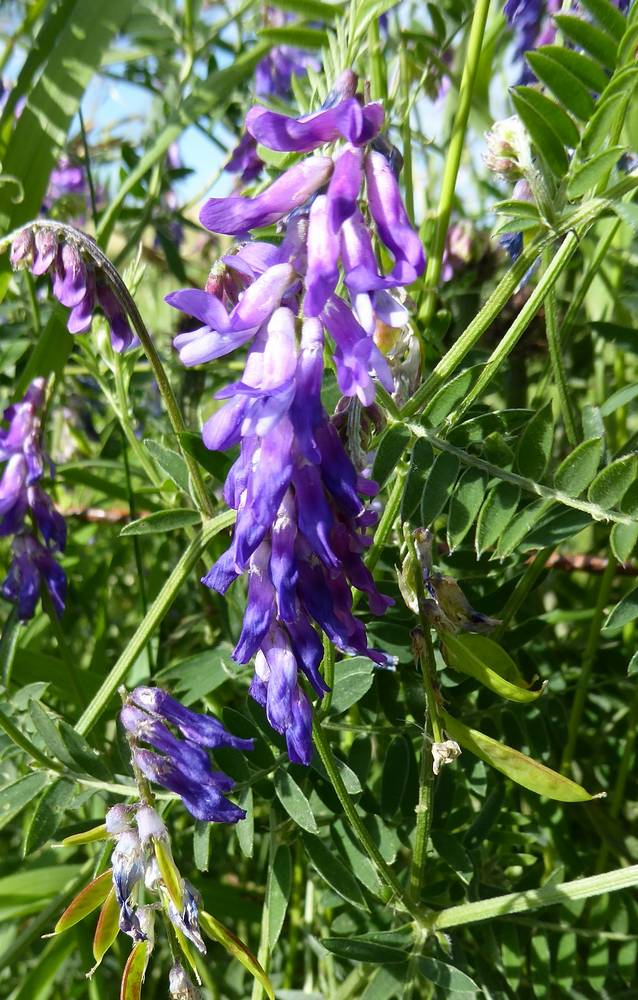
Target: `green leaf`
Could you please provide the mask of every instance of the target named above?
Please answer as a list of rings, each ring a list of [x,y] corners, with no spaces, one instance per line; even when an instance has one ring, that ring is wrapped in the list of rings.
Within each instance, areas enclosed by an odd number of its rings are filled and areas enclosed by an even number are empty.
[[[516,465],[520,474],[535,481],[540,482],[545,474],[551,456],[553,441],[553,423],[552,406],[549,402],[535,414],[525,428],[519,442],[516,452]]]
[[[464,884],[469,885],[474,873],[474,866],[468,853],[462,845],[459,837],[451,835],[447,830],[432,830],[430,836],[431,842],[439,857],[457,874]]]
[[[605,177],[617,162],[624,150],[622,146],[614,146],[593,156],[581,165],[576,166],[567,183],[567,196],[574,201],[584,195],[596,186],[601,179]]]
[[[594,110],[594,101],[587,88],[580,79],[555,58],[548,55],[542,50],[526,53],[526,58],[535,75],[544,83],[567,110],[583,121],[588,121]]]
[[[202,929],[210,938],[219,942],[232,956],[238,960],[261,985],[270,1000],[275,1000],[275,995],[270,980],[255,956],[250,951],[243,942],[206,911],[200,911],[199,919]]]
[[[611,36],[579,17],[571,15],[556,14],[554,18],[555,23],[564,34],[593,57],[598,60],[606,67],[613,70],[616,64],[618,44]]]
[[[196,820],[193,835],[193,860],[198,871],[208,871],[210,854],[211,824],[205,821],[200,820]]]
[[[60,734],[56,723],[52,717],[39,701],[31,700],[29,704],[29,712],[36,731],[45,745],[49,754],[68,767],[75,770],[75,763],[65,743]]]
[[[471,993],[478,994],[482,992],[475,982],[464,973],[449,964],[433,958],[421,956],[418,960],[418,968],[421,975],[429,982],[434,984],[443,990],[457,994],[466,994]]]
[[[638,587],[636,587],[622,598],[615,606],[610,613],[604,625],[603,632],[610,632],[623,627],[630,622],[638,618]]]
[[[637,461],[635,455],[627,455],[613,462],[601,471],[592,482],[588,490],[588,499],[604,509],[609,509],[615,507],[635,480]]]
[[[410,754],[407,742],[403,735],[393,737],[384,756],[381,792],[381,809],[384,816],[393,816],[399,809],[406,790],[410,766]]]
[[[618,134],[618,129],[626,113],[630,95],[621,91],[610,95],[601,97],[597,104],[594,114],[588,123],[583,133],[575,158],[577,162],[582,162],[608,145],[611,136]]]
[[[246,787],[240,794],[238,798],[238,805],[246,811],[246,817],[235,824],[235,831],[242,854],[246,857],[252,857],[254,845],[254,819],[253,792],[251,787]]]
[[[336,893],[359,908],[367,910],[368,908],[363,895],[356,880],[340,859],[317,837],[304,832],[302,839],[304,847],[311,863],[319,875],[330,887]]]
[[[447,662],[453,669],[473,677],[490,690],[502,697],[515,702],[528,703],[537,699],[544,692],[544,686],[535,691],[531,691],[520,676],[514,662],[502,647],[489,638],[475,635],[453,635],[447,633],[441,637]]]
[[[0,829],[2,829],[32,801],[50,780],[45,773],[38,771],[24,776],[3,786],[0,790]]]
[[[425,478],[432,465],[434,459],[432,446],[423,438],[419,438],[415,441],[412,451],[409,468],[405,482],[401,508],[401,521],[409,521],[419,504],[423,490]]]
[[[197,511],[187,508],[180,508],[154,512],[142,518],[135,520],[124,526],[120,532],[120,538],[134,535],[144,535],[171,531],[202,522],[201,516]]]
[[[43,792],[37,803],[25,834],[24,851],[25,856],[45,845],[55,834],[66,810],[74,797],[75,783],[65,778],[61,778],[52,782]]]
[[[319,29],[289,26],[285,27],[267,27],[260,29],[259,34],[260,38],[275,45],[284,45],[297,47],[308,50],[321,49],[329,44],[329,36],[326,31]]]
[[[478,378],[483,366],[478,365],[463,370],[438,390],[423,411],[423,418],[425,423],[433,427],[439,425],[458,404],[463,400]]]
[[[619,41],[624,34],[627,27],[627,22],[624,16],[613,3],[608,0],[581,0],[582,6],[591,14],[598,24]]]
[[[504,530],[510,523],[516,511],[520,497],[520,488],[510,483],[501,480],[490,490],[478,516],[476,532],[476,550],[478,558],[487,549],[493,546]]]
[[[614,556],[619,562],[624,563],[629,559],[638,541],[638,523],[630,525],[622,524],[613,524],[610,536],[610,543]],[[620,506],[621,510],[634,516],[638,519],[638,482],[631,485],[623,497]]]
[[[74,768],[81,773],[85,773],[101,779],[109,779],[110,773],[104,761],[104,757],[91,747],[83,736],[82,736],[64,720],[60,720],[59,725],[60,734],[72,759]]]
[[[563,143],[553,128],[553,120],[543,116],[533,103],[516,91],[512,92],[512,100],[516,110],[528,131],[534,144],[552,172],[558,177],[562,178],[567,170],[569,162]]]
[[[553,506],[543,499],[530,504],[518,513],[500,537],[496,549],[496,556],[501,560],[510,555],[549,509]]]
[[[143,983],[150,954],[150,946],[148,941],[144,940],[134,944],[125,965],[122,977],[120,991],[120,1000],[141,1000]]]
[[[602,438],[592,438],[581,443],[565,458],[556,471],[554,482],[556,489],[573,497],[577,497],[587,488],[594,478],[602,457],[604,444]]]
[[[277,9],[297,13],[303,16],[306,20],[324,22],[328,22],[333,20],[340,16],[340,10],[338,6],[319,0],[277,0]]]
[[[603,417],[607,417],[613,413],[618,409],[625,406],[638,396],[638,383],[634,383],[622,387],[612,394],[600,407],[600,412]]]
[[[529,86],[520,86],[515,88],[514,92],[527,107],[533,109],[537,115],[545,122],[564,146],[575,149],[580,140],[580,132],[574,121],[557,102],[549,98],[540,91]]]
[[[332,699],[329,712],[331,716],[341,714],[362,698],[372,686],[373,680],[373,663],[366,657],[355,657],[337,662],[335,666],[335,676]]]
[[[289,773],[280,767],[275,774],[274,784],[277,797],[285,810],[298,826],[307,831],[314,834],[318,832],[317,824],[307,797]]]
[[[198,462],[203,469],[211,475],[220,483],[224,483],[232,463],[228,455],[207,449],[203,442],[201,435],[193,432],[182,432],[178,436],[181,447]]]
[[[400,949],[361,938],[353,937],[331,937],[321,939],[322,946],[332,954],[347,960],[375,964],[391,964],[405,962],[408,957],[408,953]]]
[[[383,434],[380,439],[373,465],[372,474],[372,479],[378,483],[380,488],[384,486],[402,457],[410,439],[410,432],[401,424],[397,423],[390,426]]]
[[[59,376],[62,372],[72,349],[74,341],[66,326],[66,310],[56,306],[39,336],[29,356],[28,361],[14,385],[14,399],[21,398],[34,378],[41,376],[47,378],[51,375]]]
[[[462,474],[450,500],[447,522],[447,541],[451,552],[461,543],[472,526],[477,516],[486,494],[487,484],[487,476],[480,469],[468,468]]]
[[[583,53],[557,45],[549,45],[538,48],[537,52],[546,57],[553,60],[579,79],[586,91],[592,90],[598,94],[602,94],[609,82],[609,78],[599,63]]]
[[[292,858],[290,848],[282,844],[277,848],[273,862],[269,870],[266,894],[266,904],[268,915],[268,936],[269,950],[272,951],[275,947],[279,938],[284,923],[292,885]]]
[[[558,801],[569,802],[589,801],[594,797],[579,785],[531,758],[510,747],[466,726],[442,710],[442,721],[448,736],[457,741],[463,749],[469,750],[482,760],[517,783],[532,791]]]
[[[447,452],[441,452],[435,459],[427,478],[426,483],[421,499],[420,513],[422,527],[429,527],[436,519],[444,508],[453,489],[459,470],[459,460],[453,455]]]
[[[64,932],[79,922],[96,909],[102,905],[111,890],[113,884],[112,877],[112,871],[109,869],[93,880],[79,892],[65,910],[56,923],[54,930],[56,934]]]
[[[93,940],[92,950],[96,965],[99,965],[103,957],[113,944],[117,936],[119,929],[120,908],[116,897],[114,888],[111,888],[103,904],[99,915]]]
[[[162,469],[179,489],[188,494],[190,489],[189,476],[187,467],[185,462],[181,455],[171,449],[164,447],[161,443],[148,439],[144,439],[144,446]]]

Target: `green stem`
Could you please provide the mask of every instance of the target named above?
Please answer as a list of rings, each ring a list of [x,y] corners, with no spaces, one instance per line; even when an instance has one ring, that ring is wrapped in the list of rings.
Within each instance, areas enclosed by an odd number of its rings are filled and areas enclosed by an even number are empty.
[[[575,252],[579,243],[579,237],[572,231],[567,234],[533,292],[485,364],[479,378],[456,411],[448,416],[448,424],[453,425],[482,394],[498,372],[501,366],[518,342]]]
[[[417,413],[432,397],[461,363],[468,353],[472,350],[512,296],[527,272],[537,259],[541,249],[542,241],[531,243],[506,273],[484,305],[460,337],[455,342],[437,364],[430,375],[401,410],[401,417],[409,417]]]
[[[506,630],[510,622],[524,604],[544,568],[547,561],[553,550],[551,545],[538,551],[531,563],[527,566],[505,604],[501,617],[501,623],[495,630],[493,634],[494,639],[500,638]]]
[[[561,763],[561,772],[567,774],[570,770],[574,752],[580,728],[592,672],[600,639],[600,634],[604,614],[617,566],[615,559],[610,555],[604,572],[601,579],[596,606],[590,625],[588,637],[583,656],[582,664],[569,717],[567,739]]]
[[[0,663],[3,686],[8,689],[10,682],[17,646],[17,642],[22,624],[18,617],[17,607],[13,606],[5,621],[0,638]]]
[[[395,479],[387,500],[386,505],[375,532],[373,543],[370,548],[366,561],[366,564],[370,571],[374,569],[389,535],[396,521],[402,501],[405,475],[405,471],[395,470]]]
[[[100,688],[80,718],[75,728],[81,735],[85,735],[93,728],[139,655],[149,641],[153,633],[170,608],[180,588],[186,580],[211,539],[219,532],[232,525],[235,518],[235,511],[227,511],[205,523],[198,538],[191,542],[171,573],[123,652],[120,656]]]
[[[490,476],[513,484],[523,490],[548,501],[552,501],[585,512],[596,521],[635,524],[638,518],[616,511],[604,509],[598,505],[572,497],[562,491],[547,487],[530,479],[508,471],[454,445],[418,424],[406,421],[405,426],[416,436],[425,438],[437,449],[454,455],[465,465],[480,469]]]
[[[566,340],[575,322],[577,316],[592,283],[599,271],[601,263],[604,259],[615,236],[621,224],[618,218],[609,228],[598,244],[593,257],[581,280],[575,293],[572,297],[562,324],[562,339]]]
[[[422,910],[409,898],[401,884],[375,844],[361,819],[340,775],[330,746],[319,722],[313,720],[313,736],[316,748],[348,820],[363,849],[376,867],[383,880],[392,890],[397,901],[418,921],[422,921],[424,917]]]
[[[623,751],[614,786],[609,807],[609,815],[616,820],[620,814],[625,797],[625,791],[634,755],[638,733],[638,690],[631,703]],[[608,854],[608,843],[602,843],[597,860],[597,870],[604,868]]]
[[[564,883],[546,885],[538,889],[518,892],[444,909],[428,925],[434,930],[442,930],[509,914],[534,910],[547,906],[566,903],[628,888],[638,885],[638,865],[632,866]]]
[[[403,42],[400,48],[400,81],[403,110],[403,118],[401,126],[401,138],[403,161],[403,173],[405,196],[405,206],[410,221],[414,224],[415,211],[414,204],[412,149],[412,141],[410,121],[410,107],[409,102],[410,94],[407,43]]]
[[[373,100],[380,100],[384,102],[387,100],[387,84],[385,66],[382,53],[378,20],[373,18],[368,29],[368,49],[370,64],[370,73],[372,89],[371,96]]]
[[[323,651],[322,672],[324,680],[329,689],[322,700],[321,707],[321,717],[327,715],[331,704],[334,684],[335,660],[335,649],[331,641],[324,634],[323,639]]]
[[[575,419],[568,386],[563,358],[560,332],[558,320],[555,290],[549,289],[545,298],[544,304],[547,339],[551,365],[558,394],[560,407],[565,425],[566,436],[572,449],[576,446],[578,438]],[[543,253],[543,260],[546,272],[551,265],[552,259],[551,248],[547,248]]]
[[[445,163],[433,242],[430,251],[425,280],[427,295],[424,310],[424,325],[428,327],[435,312],[443,255],[461,159],[465,144],[465,136],[467,127],[489,9],[490,0],[476,0],[470,29],[458,99],[458,103]]]

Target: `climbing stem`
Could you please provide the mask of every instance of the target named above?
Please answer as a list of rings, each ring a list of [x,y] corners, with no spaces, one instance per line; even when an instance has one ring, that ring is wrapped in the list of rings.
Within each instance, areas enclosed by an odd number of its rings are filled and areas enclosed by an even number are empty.
[[[581,723],[588,692],[589,684],[598,648],[603,618],[617,566],[615,559],[610,555],[604,572],[601,579],[596,604],[591,622],[580,671],[568,722],[567,738],[561,763],[561,772],[567,774],[570,769]]]
[[[424,322],[427,329],[434,315],[437,299],[437,290],[441,272],[442,261],[461,159],[465,145],[465,138],[490,4],[490,0],[477,0],[469,30],[468,44],[464,54],[464,65],[451,135],[448,143],[433,241],[430,250],[425,282],[427,290],[424,311]]]
[[[546,331],[551,366],[558,395],[560,407],[565,425],[566,436],[571,447],[575,447],[578,439],[575,418],[567,381],[564,363],[555,291],[554,288],[549,288],[544,303]],[[546,248],[543,253],[543,260],[545,271],[550,267],[552,260],[552,253],[550,248]]]
[[[313,735],[315,746],[351,827],[361,846],[376,867],[383,880],[393,892],[396,901],[418,921],[423,921],[424,915],[420,907],[414,903],[408,895],[392,870],[386,862],[362,821],[346,788],[338,768],[337,763],[320,722],[315,719],[313,723]]]

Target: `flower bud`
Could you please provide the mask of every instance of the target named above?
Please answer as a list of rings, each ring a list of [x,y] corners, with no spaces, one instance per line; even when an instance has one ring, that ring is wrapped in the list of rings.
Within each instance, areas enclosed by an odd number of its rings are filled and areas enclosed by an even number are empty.
[[[17,235],[12,243],[10,253],[10,259],[11,265],[14,270],[27,267],[31,264],[35,247],[33,235],[31,229],[25,229]]]
[[[520,119],[516,116],[512,116],[506,119],[495,122],[491,129],[486,135],[487,151],[484,156],[485,163],[489,169],[508,180],[515,180],[522,177],[531,165],[531,151],[527,133]]]
[[[35,256],[32,268],[33,275],[40,275],[48,271],[56,258],[58,247],[58,243],[56,235],[51,229],[39,229],[35,235]]]
[[[105,824],[107,832],[113,836],[117,836],[125,831],[130,829],[132,824],[132,807],[121,803],[114,806],[107,811],[105,818]]]
[[[149,806],[143,806],[137,810],[136,821],[141,842],[143,846],[147,845],[149,840],[158,841],[162,840],[167,842],[168,836],[166,828],[157,812]]]

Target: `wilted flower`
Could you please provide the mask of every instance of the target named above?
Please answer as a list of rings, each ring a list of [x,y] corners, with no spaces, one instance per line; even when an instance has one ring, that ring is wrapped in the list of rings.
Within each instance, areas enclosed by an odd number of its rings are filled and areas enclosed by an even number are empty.
[[[172,1000],[199,1000],[201,994],[198,988],[194,985],[182,966],[180,962],[175,962],[171,968],[169,974],[169,994]]]
[[[222,747],[251,750],[253,745],[252,741],[233,736],[214,718],[196,713],[183,706],[166,692],[158,688],[139,687],[130,693],[120,714],[120,720],[132,739],[134,763],[147,778],[180,795],[186,808],[198,819],[210,822],[235,822],[244,817],[246,813],[223,795],[232,789],[234,782],[223,773],[212,769],[207,751]],[[167,726],[171,725],[179,730],[184,739],[177,738]],[[138,742],[149,744],[151,750],[140,748]]]
[[[433,760],[433,772],[435,776],[439,774],[441,766],[453,763],[461,753],[461,749],[458,743],[453,740],[445,740],[445,741],[433,743],[431,749]]]
[[[133,343],[134,337],[124,309],[102,272],[84,255],[80,246],[69,235],[59,241],[55,230],[44,223],[31,229],[22,230],[13,241],[10,254],[13,269],[28,267],[35,276],[50,273],[53,294],[58,301],[70,310],[67,326],[71,334],[85,333],[90,327],[96,307],[100,307],[109,324],[112,346],[115,351],[122,352]]]
[[[381,324],[405,325],[407,312],[392,292],[423,274],[425,259],[421,243],[406,215],[393,166],[397,161],[393,147],[378,135],[384,120],[381,104],[364,104],[356,95],[356,76],[347,70],[319,112],[295,119],[256,106],[247,115],[247,130],[261,143],[275,150],[308,153],[328,143],[341,143],[335,155],[314,155],[297,162],[255,198],[209,199],[199,218],[210,230],[236,236],[280,220],[285,231],[280,246],[262,242],[244,243],[211,277],[209,294],[188,289],[168,295],[167,302],[197,318],[204,325],[175,339],[183,363],[196,364],[223,356],[242,344],[249,344],[243,378],[217,393],[225,403],[204,425],[205,446],[219,451],[239,444],[241,450],[228,478],[223,495],[238,512],[232,545],[203,580],[222,594],[240,574],[248,574],[248,603],[234,657],[240,664],[256,658],[251,694],[262,705],[273,728],[285,736],[291,761],[308,765],[312,754],[312,709],[298,678],[301,670],[319,698],[327,689],[319,671],[323,651],[316,624],[342,652],[366,654],[382,665],[390,658],[368,647],[364,627],[352,614],[351,586],[366,592],[372,613],[381,614],[391,602],[379,593],[362,557],[369,542],[364,533],[377,519],[363,501],[377,492],[376,484],[358,474],[321,402],[325,330],[332,336],[337,381],[343,394],[369,406],[375,398],[374,375],[392,392],[393,375],[373,336]],[[382,273],[359,202],[363,185],[377,234],[395,260],[390,273]],[[342,272],[348,299],[336,293]]]
[[[64,550],[66,542],[66,523],[40,485],[46,469],[52,467],[42,448],[41,410],[44,402],[45,380],[37,377],[31,384],[22,400],[6,408],[2,416],[9,426],[0,430],[0,461],[6,462],[0,483],[0,536],[14,535],[12,563],[0,591],[4,597],[16,605],[19,618],[24,621],[32,617],[44,583],[57,615],[63,612],[66,592],[66,577],[55,556]]]

